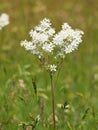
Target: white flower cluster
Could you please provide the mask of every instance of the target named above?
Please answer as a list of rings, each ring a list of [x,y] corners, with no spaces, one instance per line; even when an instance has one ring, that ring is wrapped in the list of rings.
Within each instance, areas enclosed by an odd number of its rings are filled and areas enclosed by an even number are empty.
[[[53,51],[55,46],[54,45],[52,42],[52,41],[55,31],[51,26],[51,24],[50,20],[46,19],[45,19],[41,21],[39,25],[34,28],[34,30],[31,30],[29,34],[30,34],[31,40],[32,41],[28,41],[26,40],[21,42],[21,45],[25,47],[25,49],[30,51],[34,54],[38,55],[38,57],[41,57],[43,54],[43,52],[50,53]]]
[[[60,53],[59,54],[65,53],[66,54],[70,53],[76,49],[77,49],[78,45],[82,42],[81,36],[82,38],[82,34],[84,34],[83,31],[79,30],[74,30],[67,24],[69,23],[64,23],[62,26],[62,30],[55,35],[53,39],[53,43],[57,46],[59,46],[60,50]]]
[[[0,19],[0,31],[5,25],[6,27],[9,23],[9,17],[6,13],[2,13],[4,14],[1,14]]]
[[[61,57],[67,54],[72,52],[73,51],[78,48],[78,45],[82,42],[82,38],[81,40],[83,33],[84,35],[83,31],[79,30],[74,30],[67,24],[69,23],[64,23],[62,26],[62,30],[57,33],[56,34],[54,28],[51,27],[51,23],[50,20],[45,18],[45,19],[42,20],[38,26],[37,26],[32,30],[31,30],[29,34],[31,38],[31,41],[27,41],[27,40],[21,42],[21,46],[24,46],[26,50],[30,51],[32,54],[37,55],[41,60],[41,58],[46,56],[47,55],[52,55],[53,59],[55,57]],[[56,71],[56,67],[53,65],[50,66],[50,71]]]

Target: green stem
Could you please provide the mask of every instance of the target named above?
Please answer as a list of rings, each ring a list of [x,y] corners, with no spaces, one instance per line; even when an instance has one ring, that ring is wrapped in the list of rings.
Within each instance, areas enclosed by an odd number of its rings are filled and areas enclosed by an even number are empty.
[[[55,115],[55,108],[54,95],[54,91],[53,80],[53,76],[51,72],[50,74],[51,86],[52,98],[52,108],[53,120],[54,130],[56,130],[56,126]]]
[[[61,69],[62,69],[63,61],[62,59],[60,63],[58,66],[58,70],[57,75],[55,81],[55,86],[57,86],[58,81]]]

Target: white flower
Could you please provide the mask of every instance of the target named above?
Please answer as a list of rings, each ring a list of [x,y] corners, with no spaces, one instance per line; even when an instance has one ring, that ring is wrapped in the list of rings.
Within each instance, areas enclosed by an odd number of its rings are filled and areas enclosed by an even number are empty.
[[[40,22],[41,26],[47,29],[48,28],[51,26],[51,23],[49,19],[46,18],[44,19]]]
[[[37,40],[42,43],[46,42],[47,40],[48,42],[48,35],[43,33],[41,34],[39,34],[39,36]]]
[[[30,51],[34,54],[39,54],[39,52],[36,46],[37,45],[35,45],[31,42],[29,40],[29,42],[26,40],[21,42],[21,46],[24,46],[27,51]]]
[[[32,37],[32,42],[36,43],[36,44],[40,42],[40,43],[44,43],[44,42],[48,41],[48,35],[44,33],[40,33],[35,30],[34,31],[32,30],[31,29],[30,34],[29,32],[31,39]]]
[[[55,72],[57,67],[54,63],[53,65],[49,65],[49,68],[52,73],[54,71]]]
[[[53,36],[51,35],[55,34],[55,30],[53,28],[49,28],[51,29],[48,29],[46,33],[48,34],[46,35]]]
[[[43,43],[42,49],[46,52],[52,52],[54,48],[54,47],[53,43],[45,43],[44,45]]]
[[[2,15],[1,13],[0,20],[0,30],[5,26],[9,24],[9,16],[7,14],[3,13]]]
[[[34,28],[34,30],[38,31],[36,32],[41,32],[41,33],[49,29],[50,27],[51,29],[51,24],[50,20],[45,18],[45,19],[42,20],[39,25]]]
[[[71,29],[71,28],[68,23],[64,23],[62,26],[62,30]]]

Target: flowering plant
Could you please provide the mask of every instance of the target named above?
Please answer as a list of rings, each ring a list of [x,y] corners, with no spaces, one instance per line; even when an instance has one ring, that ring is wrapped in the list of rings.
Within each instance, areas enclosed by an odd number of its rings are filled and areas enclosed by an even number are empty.
[[[61,66],[60,66],[66,55],[77,49],[79,45],[82,41],[82,35],[84,34],[83,31],[76,29],[75,30],[71,28],[72,27],[67,24],[69,23],[65,23],[62,25],[62,29],[57,33],[56,33],[54,28],[51,27],[51,23],[50,20],[45,18],[45,19],[42,20],[38,26],[37,26],[32,30],[31,30],[29,34],[31,38],[31,40],[29,41],[26,40],[21,42],[21,46],[24,46],[26,50],[31,52],[32,54],[37,56],[37,57],[40,61],[43,67],[49,72],[51,81],[52,103],[53,120],[54,122],[54,130],[56,129],[55,114],[54,94],[54,90],[53,77],[54,72],[58,71]]]
[[[21,42],[21,46],[24,46],[26,50],[31,52],[32,54],[37,56],[40,60],[45,59],[46,56],[47,58],[47,63],[45,62],[44,61],[45,65],[44,67],[48,67],[50,70],[51,71],[56,71],[56,70],[58,66],[57,64],[60,59],[64,58],[66,54],[70,53],[76,49],[78,48],[78,46],[82,41],[81,36],[82,38],[83,31],[79,30],[74,30],[67,24],[69,23],[64,23],[62,26],[62,30],[56,34],[55,31],[55,29],[51,27],[51,23],[50,20],[45,18],[45,19],[42,20],[39,25],[34,28],[34,30],[31,30],[29,34],[31,38],[31,41],[27,41],[27,40]]]
[[[2,13],[4,14],[1,14],[0,19],[0,31],[5,25],[6,27],[9,23],[9,17],[6,13]]]

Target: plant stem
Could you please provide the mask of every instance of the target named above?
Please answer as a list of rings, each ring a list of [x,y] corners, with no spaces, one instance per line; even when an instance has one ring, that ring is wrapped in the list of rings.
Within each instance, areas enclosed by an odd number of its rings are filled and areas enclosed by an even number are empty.
[[[58,70],[57,75],[55,81],[55,86],[57,86],[58,81],[61,69],[62,69],[63,61],[63,59],[58,66]]]
[[[53,80],[53,76],[51,72],[50,74],[51,86],[52,98],[52,108],[53,120],[54,130],[56,130],[56,126],[55,115],[55,108],[54,95],[54,91]]]

